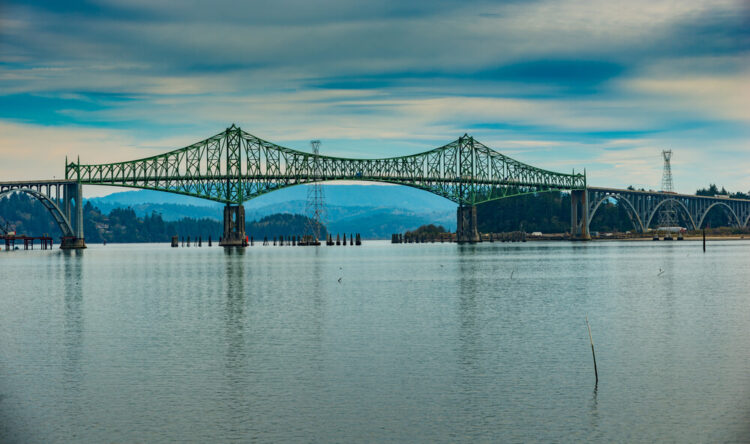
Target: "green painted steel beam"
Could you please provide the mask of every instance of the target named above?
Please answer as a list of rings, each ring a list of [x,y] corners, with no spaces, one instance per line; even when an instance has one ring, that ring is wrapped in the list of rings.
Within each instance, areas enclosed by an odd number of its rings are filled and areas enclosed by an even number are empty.
[[[355,159],[319,155],[317,165],[313,154],[283,147],[253,136],[233,125],[221,133],[186,147],[151,157],[124,162],[88,165],[66,161],[66,177],[74,178],[84,184],[118,186],[162,191],[192,196],[230,204],[238,204],[278,189],[308,183],[339,180],[384,182],[409,186],[428,191],[463,205],[473,205],[497,199],[531,193],[559,190],[586,189],[586,175],[559,173],[541,169],[519,162],[489,148],[467,135],[439,148],[412,155],[378,159]]]

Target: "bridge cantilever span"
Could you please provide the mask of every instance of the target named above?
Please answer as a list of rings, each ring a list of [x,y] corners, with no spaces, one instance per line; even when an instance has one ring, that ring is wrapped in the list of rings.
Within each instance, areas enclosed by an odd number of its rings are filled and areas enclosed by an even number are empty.
[[[233,125],[223,132],[189,146],[151,157],[131,161],[96,165],[66,163],[66,178],[85,184],[117,186],[156,190],[187,195],[225,203],[225,232],[221,243],[227,245],[241,245],[245,238],[243,202],[272,191],[300,184],[336,180],[385,182],[415,187],[441,196],[460,204],[457,215],[459,239],[469,241],[478,239],[475,205],[502,198],[530,193],[558,190],[583,190],[586,186],[586,174],[564,174],[541,169],[519,162],[489,148],[467,135],[441,147],[413,155],[378,159],[357,159],[315,155],[283,147],[253,136]]]

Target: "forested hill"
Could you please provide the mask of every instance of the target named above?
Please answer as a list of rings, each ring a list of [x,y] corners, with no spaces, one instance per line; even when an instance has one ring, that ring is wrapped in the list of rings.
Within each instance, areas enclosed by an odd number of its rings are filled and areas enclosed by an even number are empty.
[[[218,239],[222,232],[222,223],[214,218],[200,217],[186,217],[167,221],[158,211],[139,216],[133,208],[113,208],[107,214],[87,201],[84,207],[84,229],[87,242],[168,242],[173,235]],[[547,233],[563,233],[570,230],[570,197],[568,193],[549,192],[503,199],[482,204],[477,207],[479,228],[481,232],[539,231]],[[347,212],[330,224],[332,233],[359,232],[367,239],[378,238],[389,238],[392,233],[413,230],[422,225],[433,223],[443,225],[446,213],[414,214],[391,209],[370,209],[362,215],[357,207],[348,207]],[[13,194],[0,200],[0,226],[8,225],[20,234],[39,235],[46,233],[55,238],[60,238],[60,231],[49,214],[40,203],[24,194]],[[264,215],[246,223],[246,232],[257,239],[304,234],[308,218],[290,213]],[[624,206],[613,200],[605,202],[599,207],[590,227],[591,231],[628,231],[634,229]],[[706,227],[729,226],[729,220],[726,214],[718,208],[706,218]],[[697,191],[699,195],[727,195],[737,198],[748,198],[746,193],[730,193],[713,185]],[[680,221],[681,226],[688,226],[685,221]],[[448,214],[453,222],[456,217]],[[283,205],[276,209],[284,211]]]
[[[478,228],[480,232],[507,232],[519,230],[529,232],[538,231],[546,233],[562,233],[570,231],[570,197],[569,193],[551,192],[542,193],[509,198],[488,202],[477,207]],[[616,202],[605,202],[598,210],[591,229],[602,231],[617,231],[624,232],[633,229],[625,209]]]
[[[108,243],[167,242],[174,236],[208,239],[209,236],[217,242],[223,231],[223,224],[215,219],[186,217],[176,221],[164,221],[160,214],[156,213],[139,218],[131,208],[118,208],[104,214],[88,202],[84,206],[84,230],[87,243],[100,243],[106,240]],[[35,200],[24,194],[14,194],[0,201],[0,223],[4,226],[8,225],[19,234],[36,235],[48,234],[56,239],[61,236],[61,232],[45,208]],[[260,220],[247,222],[246,233],[257,239],[304,234],[308,219],[304,216],[292,214],[276,214],[261,218]]]

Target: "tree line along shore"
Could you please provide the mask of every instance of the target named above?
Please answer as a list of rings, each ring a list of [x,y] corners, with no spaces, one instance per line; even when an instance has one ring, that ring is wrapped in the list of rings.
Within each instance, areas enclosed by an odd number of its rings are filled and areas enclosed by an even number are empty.
[[[106,214],[87,201],[84,205],[84,230],[88,243],[109,242],[169,242],[173,236],[186,237],[218,238],[222,231],[222,222],[216,219],[184,217],[178,220],[167,221],[157,212],[139,217],[132,208],[115,208]],[[544,235],[528,237],[546,239],[563,238],[570,228],[570,194],[561,192],[548,192],[493,201],[477,206],[478,228],[481,233],[509,233],[513,232],[542,233]],[[60,230],[45,208],[36,200],[24,194],[17,193],[6,197],[0,202],[0,224],[3,228],[8,227],[20,234],[37,235],[47,234],[54,238],[61,236]],[[598,234],[597,238],[629,239],[649,238],[648,234],[635,233],[625,207],[616,201],[607,201],[599,208],[590,226],[590,232]],[[308,218],[298,214],[281,213],[246,222],[246,231],[257,239],[304,234],[308,223]],[[730,220],[721,210],[709,212],[704,224],[707,228],[707,235],[718,238],[744,238],[750,231],[728,226]],[[448,231],[445,227],[433,224],[422,225],[406,231],[412,235],[437,236]],[[724,195],[734,198],[750,198],[749,194],[729,192],[712,184],[706,188],[697,190],[696,194],[709,196]],[[686,238],[701,236],[702,232],[686,232]]]

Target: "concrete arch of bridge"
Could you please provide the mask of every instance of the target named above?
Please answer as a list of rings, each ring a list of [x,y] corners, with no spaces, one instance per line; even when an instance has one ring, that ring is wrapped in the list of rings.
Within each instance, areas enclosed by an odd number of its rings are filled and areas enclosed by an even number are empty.
[[[696,229],[700,229],[709,213],[713,208],[721,206],[722,208],[731,219],[733,217],[737,224],[737,227],[743,227],[742,222],[738,216],[735,212],[730,206],[723,202],[714,202],[704,211],[701,217]]]
[[[648,229],[654,217],[658,212],[660,207],[666,203],[671,201],[677,203],[677,207],[683,211],[687,221],[689,221],[692,226],[693,231],[699,229],[685,204],[679,200],[672,198],[668,198],[658,203],[649,215],[644,228]]]
[[[29,195],[39,200],[52,216],[59,227],[64,237],[74,237],[75,233],[72,226],[59,207],[50,199],[45,195],[35,190],[27,188],[16,188],[0,193],[0,199],[15,192],[21,192]]]
[[[593,208],[589,215],[589,226],[593,220],[595,214],[598,209],[603,202],[610,199],[614,199],[620,202],[624,202],[627,204],[628,210],[632,215],[631,220],[636,231],[641,232],[645,232],[645,228],[641,219],[639,215],[631,201],[624,196],[619,194],[611,194],[605,196],[598,201]]]

